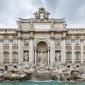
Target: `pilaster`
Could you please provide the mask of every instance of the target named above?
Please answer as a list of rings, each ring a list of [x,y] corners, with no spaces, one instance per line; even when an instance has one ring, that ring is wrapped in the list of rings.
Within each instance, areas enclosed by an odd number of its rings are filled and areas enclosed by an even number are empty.
[[[54,53],[55,55],[55,50],[54,43],[55,45],[54,41],[54,37],[51,37],[50,42],[50,63],[52,67],[53,65],[55,60],[55,56]]]
[[[18,62],[20,65],[23,61],[23,55],[22,46],[23,44],[21,38],[18,38]]]
[[[81,63],[83,63],[83,59],[84,55],[83,56],[84,52],[84,48],[83,50],[84,44],[82,39],[81,42]]]
[[[61,48],[62,46],[61,55],[61,62],[64,63],[65,63],[66,57],[66,49],[65,42],[65,38],[63,38],[61,42]]]
[[[10,60],[10,64],[12,64],[12,42],[10,42],[9,45],[9,53],[10,51],[9,56]],[[10,38],[12,39],[11,36]]]
[[[34,47],[33,42],[34,38],[32,37],[30,37],[29,46],[30,46],[29,49],[29,61],[30,63],[34,63]]]
[[[75,50],[74,39],[72,39],[72,63],[76,62],[75,61]]]
[[[3,42],[2,38],[0,44],[0,48],[1,56],[0,54],[1,58],[0,56],[1,64],[3,64]]]

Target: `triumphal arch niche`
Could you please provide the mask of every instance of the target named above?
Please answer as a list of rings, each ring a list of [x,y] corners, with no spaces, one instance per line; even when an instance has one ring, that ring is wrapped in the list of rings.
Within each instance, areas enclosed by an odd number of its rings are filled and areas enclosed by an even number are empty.
[[[42,66],[44,66],[48,64],[49,62],[49,47],[47,43],[47,41],[46,43],[44,39],[43,41],[39,41],[36,45],[36,61],[37,65]]]

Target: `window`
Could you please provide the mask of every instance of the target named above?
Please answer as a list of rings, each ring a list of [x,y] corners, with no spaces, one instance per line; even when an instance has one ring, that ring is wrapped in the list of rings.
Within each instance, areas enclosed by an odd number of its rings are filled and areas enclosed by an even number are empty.
[[[8,52],[4,52],[3,55],[4,57],[3,62],[5,63],[9,63],[9,53]]]
[[[80,44],[80,40],[78,39],[76,39],[75,42],[76,45],[79,45]]]
[[[61,39],[56,39],[55,43],[55,47],[60,46],[61,41],[59,40]]]
[[[71,60],[72,58],[72,53],[70,52],[66,52],[66,60]]]
[[[75,60],[80,60],[80,52],[77,51],[75,54]]]
[[[4,39],[4,45],[8,45],[9,44],[9,40],[8,39]]]
[[[3,43],[3,39],[0,39],[0,43]]]
[[[18,40],[16,39],[14,39],[13,42],[14,45],[17,45],[18,44]]]
[[[17,52],[13,52],[12,61],[14,63],[18,63],[18,53]]]
[[[70,39],[66,39],[66,45],[71,45],[71,40]]]

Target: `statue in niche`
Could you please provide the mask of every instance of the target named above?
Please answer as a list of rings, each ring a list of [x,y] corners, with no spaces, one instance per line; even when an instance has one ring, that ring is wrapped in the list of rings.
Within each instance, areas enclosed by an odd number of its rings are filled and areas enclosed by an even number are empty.
[[[24,46],[29,46],[29,40],[24,40]]]
[[[57,56],[55,56],[55,63],[57,60]]]
[[[40,63],[44,64],[44,58],[43,55],[40,59]]]
[[[29,61],[29,52],[27,51],[25,52],[24,53],[24,61]]]
[[[39,62],[41,67],[45,66],[46,65],[45,54],[46,53],[41,52],[40,58],[40,62]]]
[[[61,57],[60,52],[56,52],[55,61],[56,63],[56,61],[60,61],[61,59]]]

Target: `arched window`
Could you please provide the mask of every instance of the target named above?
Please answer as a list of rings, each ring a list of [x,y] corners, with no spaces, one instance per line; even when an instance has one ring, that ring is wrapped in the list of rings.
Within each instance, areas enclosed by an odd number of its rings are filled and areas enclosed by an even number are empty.
[[[72,52],[66,52],[66,60],[71,60],[72,58]]]
[[[17,52],[13,52],[12,61],[14,63],[18,63],[18,53]]]
[[[80,60],[80,58],[81,56],[79,51],[78,51],[76,52],[75,53],[75,60]]]
[[[3,62],[5,63],[9,63],[9,52],[5,51],[4,53],[3,51],[3,57],[4,55]]]

